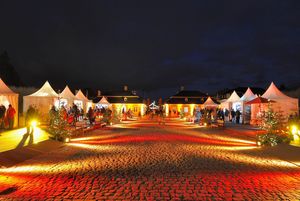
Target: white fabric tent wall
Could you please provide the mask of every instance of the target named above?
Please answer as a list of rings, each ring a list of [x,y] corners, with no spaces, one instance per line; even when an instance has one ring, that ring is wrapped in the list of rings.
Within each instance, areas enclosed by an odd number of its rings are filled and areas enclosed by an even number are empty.
[[[8,110],[8,105],[11,104],[13,108],[14,108],[16,112],[14,120],[14,127],[17,127],[18,125],[18,112],[19,114],[18,107],[18,101],[19,95],[11,90],[2,80],[0,77],[0,104],[3,104]]]
[[[251,117],[251,105],[246,105],[245,103],[252,100],[257,97],[252,91],[248,86],[248,88],[244,94],[240,99],[241,105],[241,110],[242,116],[241,121],[242,119],[242,123],[250,123]]]
[[[75,96],[78,100],[82,101],[83,108],[84,112],[87,112],[89,108],[87,107],[90,107],[92,103],[90,102],[92,101],[88,100],[88,98],[84,95],[80,89],[79,89]]]
[[[74,100],[79,100],[71,91],[67,85],[64,90],[59,94],[61,104],[62,102],[66,102],[66,109],[67,109],[73,106]]]
[[[221,107],[224,109],[227,109],[229,111],[229,115],[230,115],[230,111],[234,108],[235,110],[236,105],[241,105],[240,98],[236,92],[237,91],[233,91],[233,92],[229,98],[224,102],[221,103]],[[230,119],[226,118],[225,118],[227,122]]]
[[[53,89],[47,80],[44,85],[37,91],[34,93],[23,97],[23,111],[25,114],[31,104],[32,105],[36,106],[39,112],[42,121],[46,121],[48,119],[48,115],[49,111],[58,99],[58,95]]]
[[[275,111],[280,112],[282,112],[282,114],[285,118],[287,120],[290,114],[294,115],[296,112],[298,115],[299,110],[298,99],[296,98],[292,98],[288,96],[283,93],[277,88],[273,82],[272,82],[267,90],[262,96],[264,98],[269,99],[275,101],[275,103],[272,103],[272,107]]]
[[[103,96],[99,102],[95,104],[97,105],[95,106],[99,106],[110,107],[111,105],[104,96]]]
[[[203,104],[204,107],[218,107],[219,105],[220,104],[216,104],[211,98],[212,97],[208,97],[207,99]]]

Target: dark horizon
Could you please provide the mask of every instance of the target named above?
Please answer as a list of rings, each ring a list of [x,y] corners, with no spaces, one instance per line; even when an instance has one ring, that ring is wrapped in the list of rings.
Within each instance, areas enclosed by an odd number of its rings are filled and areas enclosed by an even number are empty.
[[[40,87],[47,79],[56,88],[63,88],[66,84],[70,86],[72,90],[79,88],[89,88],[98,89],[102,91],[123,89],[123,85],[128,85],[130,89],[135,89],[142,95],[154,98],[171,96],[183,85],[186,89],[197,90],[211,94],[223,89],[247,86],[267,88],[273,80],[278,87],[283,84],[289,88],[299,87],[300,59],[300,31],[299,24],[300,14],[298,10],[300,2],[291,0],[285,1],[256,1],[228,1],[224,2],[216,1],[192,1],[186,2],[178,1],[150,2],[128,1],[72,1],[72,3],[57,1],[6,1],[0,9],[0,16],[2,28],[0,35],[0,52],[7,50],[12,64],[26,85]]]

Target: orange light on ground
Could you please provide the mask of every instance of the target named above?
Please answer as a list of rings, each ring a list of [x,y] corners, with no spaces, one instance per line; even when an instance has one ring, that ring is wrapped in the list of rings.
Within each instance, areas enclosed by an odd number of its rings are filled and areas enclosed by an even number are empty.
[[[223,146],[225,147],[218,147],[220,148],[214,147],[217,149],[223,150],[234,151],[245,150],[258,149],[258,147],[256,146],[241,146],[231,147],[227,147]]]

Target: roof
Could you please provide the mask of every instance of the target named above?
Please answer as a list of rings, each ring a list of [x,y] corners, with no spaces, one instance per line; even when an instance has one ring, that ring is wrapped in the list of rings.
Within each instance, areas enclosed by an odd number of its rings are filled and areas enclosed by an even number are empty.
[[[102,95],[106,97],[122,97],[127,96],[125,97],[134,96],[138,97],[139,96],[135,95],[130,91],[106,91],[108,92],[104,92]]]
[[[87,97],[83,94],[81,90],[79,89],[76,95],[75,96],[76,98],[81,100],[84,101],[88,102],[89,101]]]
[[[166,101],[167,104],[203,104],[207,96],[206,94],[199,91],[193,90],[181,90],[176,94],[172,96],[168,99]]]
[[[205,97],[199,98],[186,98],[182,97],[180,98],[171,98],[166,101],[167,104],[203,104],[205,100]]]
[[[120,103],[124,104],[129,103],[141,103],[141,104],[143,103],[143,99],[137,96],[133,97],[129,97],[123,96],[125,97],[107,97],[107,101],[110,103]]]
[[[202,104],[205,106],[210,106],[215,107],[219,105],[213,101],[211,97],[206,98],[208,99]]]
[[[67,85],[66,85],[65,89],[58,95],[62,98],[71,99],[77,99],[73,93],[71,91]]]
[[[180,91],[176,94],[171,97],[188,97],[186,98],[193,97],[206,97],[208,96],[204,93],[199,91],[191,90],[184,90]]]
[[[250,101],[257,97],[252,91],[248,86],[248,89],[247,90],[242,97],[241,96],[240,101]]]
[[[3,81],[0,77],[0,94],[18,94],[14,92],[3,82]]]
[[[143,103],[143,99],[141,98],[137,95],[133,94],[134,93],[128,90],[127,91],[123,90],[124,91],[109,91],[102,93],[102,96],[94,98],[93,101],[94,103],[98,103],[102,100],[103,101],[107,100],[108,104],[117,103],[115,104],[122,103],[120,104],[133,103]],[[105,97],[105,99],[102,98]]]
[[[278,99],[295,99],[293,98],[292,98],[286,95],[279,90],[273,82],[272,82],[269,87],[266,91],[262,96],[263,98],[275,100]]]
[[[44,84],[39,90],[32,94],[28,95],[29,96],[44,97],[53,97],[57,98],[58,96],[58,95],[53,89],[48,81],[47,80]]]
[[[228,102],[236,102],[240,101],[240,98],[236,92],[237,91],[233,91],[233,92],[230,97],[225,101]]]

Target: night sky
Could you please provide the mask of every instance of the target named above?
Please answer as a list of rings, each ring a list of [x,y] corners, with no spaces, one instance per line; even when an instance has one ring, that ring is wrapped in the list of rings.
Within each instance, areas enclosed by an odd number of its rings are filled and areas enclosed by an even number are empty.
[[[196,89],[210,93],[228,87],[249,86],[267,87],[272,80],[278,85],[284,84],[289,87],[300,87],[300,1],[278,0],[265,1],[261,0],[213,1],[173,1],[114,1],[110,0],[102,1],[44,1],[21,1],[7,0],[1,1],[0,12],[0,51],[7,50],[13,64],[23,80],[27,85],[39,87],[47,80],[54,85],[61,88],[67,83],[72,89],[90,87],[101,90],[120,89],[125,84],[146,96],[171,96],[182,84],[187,89]]]

